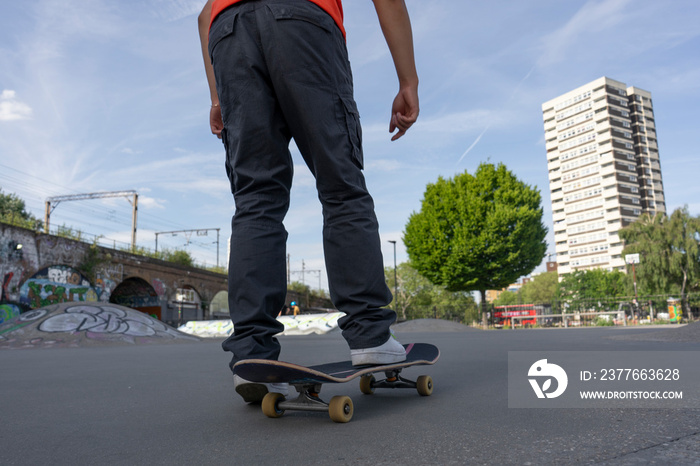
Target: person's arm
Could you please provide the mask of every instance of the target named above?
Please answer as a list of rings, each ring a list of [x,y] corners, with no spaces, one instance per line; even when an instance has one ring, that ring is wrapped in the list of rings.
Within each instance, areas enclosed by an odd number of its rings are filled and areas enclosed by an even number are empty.
[[[418,85],[418,78],[415,63],[412,32],[410,20],[404,0],[373,0],[382,31],[392,56],[399,82],[399,91],[393,102],[390,126],[390,132],[399,131],[392,137],[392,141],[401,137],[415,122],[419,113],[419,105],[417,89]]]
[[[208,50],[209,40],[209,30],[211,15],[212,4],[213,0],[208,0],[198,18],[198,24],[200,40],[204,62],[206,75],[209,88],[212,105],[210,111],[210,125],[212,133],[221,139],[221,133],[223,126],[221,112],[218,95],[216,89],[216,84],[213,67],[210,58]]]

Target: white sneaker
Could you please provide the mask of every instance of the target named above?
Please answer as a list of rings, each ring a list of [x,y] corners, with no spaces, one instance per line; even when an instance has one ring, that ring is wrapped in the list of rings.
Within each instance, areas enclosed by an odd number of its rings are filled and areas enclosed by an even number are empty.
[[[289,383],[264,383],[252,382],[242,378],[234,373],[234,387],[236,392],[243,397],[244,401],[251,403],[260,402],[267,393],[279,393],[286,397],[289,392]]]
[[[406,354],[405,349],[391,331],[391,337],[383,344],[377,347],[361,349],[355,349],[351,350],[351,360],[353,366],[389,364],[401,362],[406,360]]]

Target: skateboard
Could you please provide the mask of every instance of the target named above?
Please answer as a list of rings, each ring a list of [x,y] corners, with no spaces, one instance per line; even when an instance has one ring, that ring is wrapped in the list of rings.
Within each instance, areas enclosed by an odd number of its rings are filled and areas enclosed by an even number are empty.
[[[296,389],[298,397],[292,400],[287,400],[284,395],[277,393],[267,393],[262,401],[262,412],[270,418],[279,418],[288,410],[294,410],[328,412],[332,421],[340,423],[349,422],[352,418],[354,410],[351,398],[347,396],[335,396],[327,403],[318,396],[323,383],[343,383],[360,377],[360,389],[363,394],[373,394],[376,388],[414,388],[421,396],[431,396],[433,389],[432,377],[424,375],[419,377],[414,381],[406,379],[400,376],[402,369],[416,365],[432,365],[438,360],[440,352],[434,345],[422,343],[404,345],[407,355],[406,361],[384,365],[353,366],[350,360],[307,367],[286,362],[258,359],[252,359],[240,361],[234,365],[234,373],[251,382],[266,383],[288,383]],[[377,373],[384,373],[384,378],[378,380],[373,376]]]

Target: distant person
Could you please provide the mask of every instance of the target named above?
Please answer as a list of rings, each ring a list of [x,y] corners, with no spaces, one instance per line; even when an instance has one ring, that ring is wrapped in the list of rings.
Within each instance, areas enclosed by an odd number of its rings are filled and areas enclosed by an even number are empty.
[[[211,99],[210,124],[212,133],[223,140],[226,151],[226,169],[237,209],[233,215],[229,272],[229,307],[235,331],[221,346],[234,354],[229,367],[246,358],[278,359],[281,347],[274,336],[284,328],[275,318],[284,304],[286,292],[286,231],[282,223],[289,206],[293,167],[288,146],[292,137],[315,179],[323,214],[323,241],[331,301],[345,316],[338,321],[355,365],[401,362],[406,358],[402,345],[390,334],[390,325],[397,319],[394,311],[386,308],[393,298],[386,284],[374,204],[364,181],[360,120],[353,94],[353,81],[346,48],[341,0],[208,0],[199,17],[199,31]],[[394,141],[404,135],[418,117],[419,108],[411,26],[404,0],[374,0],[375,9],[398,75],[399,89],[392,106],[389,130]],[[268,390],[285,393],[288,387],[252,383],[235,376],[236,391],[247,401],[259,401]]]
[[[291,307],[293,311],[293,315],[295,316],[299,315],[300,311],[300,307],[298,306],[296,302],[291,302]]]

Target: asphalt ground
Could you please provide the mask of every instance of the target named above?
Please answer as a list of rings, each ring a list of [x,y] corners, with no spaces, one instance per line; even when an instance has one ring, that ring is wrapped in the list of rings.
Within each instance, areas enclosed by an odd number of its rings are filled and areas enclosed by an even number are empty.
[[[411,390],[383,390],[369,396],[360,394],[357,382],[324,386],[321,396],[351,395],[356,413],[349,424],[334,424],[325,413],[289,412],[277,420],[264,417],[259,405],[247,405],[233,392],[233,384],[219,340],[176,344],[13,350],[0,350],[0,440],[0,464],[359,464],[594,464],[617,465],[656,464],[700,464],[700,410],[656,409],[508,409],[507,393],[508,351],[700,351],[700,339],[677,341],[657,335],[678,330],[601,328],[481,331],[416,331],[397,333],[401,342],[428,342],[439,346],[442,356],[436,365],[406,369],[405,376],[431,375],[436,386],[432,397],[421,397]],[[308,365],[348,358],[348,351],[340,334],[282,337],[283,349],[281,359]]]

